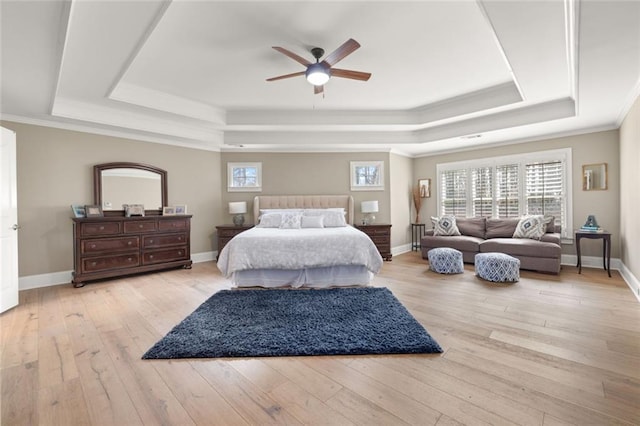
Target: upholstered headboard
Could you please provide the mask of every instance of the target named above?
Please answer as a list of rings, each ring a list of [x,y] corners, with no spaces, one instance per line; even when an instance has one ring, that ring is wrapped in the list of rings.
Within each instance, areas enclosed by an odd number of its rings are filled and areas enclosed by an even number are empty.
[[[349,195],[283,195],[281,196],[255,196],[253,206],[254,221],[257,221],[260,213],[260,209],[278,209],[301,208],[344,208],[346,213],[346,222],[353,226],[354,216],[354,204],[353,197]]]

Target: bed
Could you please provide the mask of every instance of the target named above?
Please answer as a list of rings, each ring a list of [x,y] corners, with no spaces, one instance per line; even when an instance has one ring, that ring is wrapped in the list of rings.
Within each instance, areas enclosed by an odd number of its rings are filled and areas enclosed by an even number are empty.
[[[367,235],[353,227],[353,198],[348,195],[310,195],[306,196],[255,196],[253,207],[254,218],[260,218],[260,224],[235,236],[219,254],[217,265],[225,277],[229,278],[235,287],[268,287],[317,288],[347,286],[367,286],[382,266],[383,261],[375,245]]]

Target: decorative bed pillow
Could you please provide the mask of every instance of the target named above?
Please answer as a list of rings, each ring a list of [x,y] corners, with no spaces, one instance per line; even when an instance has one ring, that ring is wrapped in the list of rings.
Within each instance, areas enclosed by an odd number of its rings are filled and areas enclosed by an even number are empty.
[[[548,224],[551,220],[551,216],[546,218],[541,215],[524,216],[520,219],[512,238],[525,238],[539,240],[546,233]]]
[[[446,215],[439,218],[435,217],[430,217],[433,225],[434,231],[433,236],[457,236],[461,235],[459,230],[456,224],[456,220],[455,216],[450,215]]]
[[[324,228],[324,224],[323,223],[324,217],[322,216],[305,216],[303,215],[301,219],[301,228]]]
[[[343,208],[329,208],[327,209],[307,209],[303,211],[303,216],[314,217],[323,217],[323,227],[343,227],[347,226],[345,218],[345,212]]]
[[[267,214],[263,214],[260,218],[259,225],[258,223],[257,227],[262,228],[279,228],[282,220],[282,215],[278,213],[269,213]]]
[[[291,213],[282,213],[281,216],[282,216],[279,228],[282,229],[301,229],[301,222],[302,214],[298,212],[293,212]]]

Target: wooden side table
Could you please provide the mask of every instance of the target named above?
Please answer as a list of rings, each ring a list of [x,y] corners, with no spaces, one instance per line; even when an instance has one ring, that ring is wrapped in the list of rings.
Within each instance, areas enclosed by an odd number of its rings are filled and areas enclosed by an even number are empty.
[[[222,250],[231,239],[235,236],[251,228],[255,225],[249,224],[241,225],[237,226],[232,224],[216,226],[217,233],[218,251],[218,257]]]
[[[608,272],[608,276],[611,277],[610,268],[611,240],[611,233],[605,231],[603,232],[590,232],[577,230],[575,233],[575,239],[577,258],[578,273],[581,274],[581,256],[580,241],[582,238],[589,239],[603,239],[603,263],[604,269]]]
[[[420,251],[421,247],[421,239],[423,235],[424,237],[425,231],[425,223],[412,223],[412,242],[411,246],[413,251]]]
[[[367,234],[373,241],[384,260],[391,261],[392,259],[390,240],[390,232],[391,224],[371,224],[367,225],[354,225],[356,229],[358,229]]]

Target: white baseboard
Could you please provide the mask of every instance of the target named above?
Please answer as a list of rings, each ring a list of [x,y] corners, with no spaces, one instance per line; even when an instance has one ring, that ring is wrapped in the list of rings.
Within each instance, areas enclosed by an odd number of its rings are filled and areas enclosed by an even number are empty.
[[[621,275],[635,296],[640,303],[640,282],[637,277],[635,277],[627,267],[622,262],[620,270]]]
[[[72,280],[72,270],[67,271],[63,271],[51,273],[27,276],[19,277],[19,290],[26,290],[64,284],[70,284]],[[209,252],[195,253],[191,256],[193,263],[200,263],[215,260],[217,253],[216,251],[211,251]]]
[[[411,244],[405,244],[400,246],[394,247],[391,250],[392,255],[395,256],[411,251]]]
[[[602,257],[594,256],[581,256],[582,267],[595,268],[603,269],[603,261]],[[561,265],[577,266],[577,255],[561,255]],[[611,261],[610,268],[613,270],[620,270],[621,266],[621,261],[617,258],[612,258]]]

